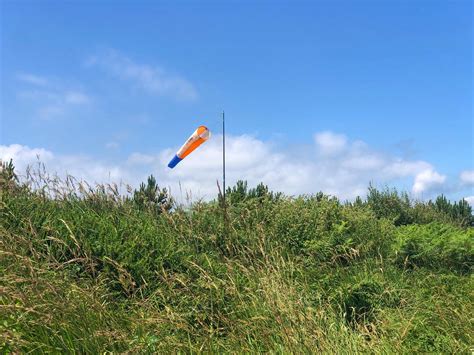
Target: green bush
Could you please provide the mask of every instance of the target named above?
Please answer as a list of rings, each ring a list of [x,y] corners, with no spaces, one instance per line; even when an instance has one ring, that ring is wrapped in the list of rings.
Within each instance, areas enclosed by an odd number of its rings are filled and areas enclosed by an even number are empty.
[[[433,223],[426,225],[416,225],[406,226],[397,230],[397,241],[395,247],[396,261],[399,265],[410,266],[420,266],[432,268],[443,268],[450,269],[462,272],[471,272],[474,266],[474,228],[462,229],[449,225],[437,223]]]
[[[158,215],[162,213],[170,210],[173,206],[174,201],[168,193],[167,188],[160,189],[153,175],[148,177],[146,186],[143,182],[140,186],[139,189],[134,191],[133,198],[132,200],[137,206],[140,210],[151,210],[154,214]]]
[[[410,212],[411,206],[411,201],[406,193],[400,193],[395,189],[387,189],[380,191],[370,185],[367,197],[367,204],[374,212],[378,218],[385,218],[391,220],[396,226],[409,224],[413,222],[413,218]]]
[[[325,233],[305,242],[305,250],[315,258],[320,261],[325,261],[338,262],[345,265],[351,261],[370,257],[373,258],[383,258],[388,255],[394,231],[393,225],[388,220],[382,219],[377,219],[371,211],[366,208],[348,207],[342,210],[339,223],[335,224]]]
[[[279,240],[290,248],[294,253],[303,253],[307,248],[307,243],[314,240],[324,240],[331,232],[334,227],[342,222],[342,206],[336,198],[331,198],[327,196],[319,195],[320,196],[299,197],[295,199],[287,199],[283,201],[278,205],[273,214],[274,224],[274,229],[273,233]]]
[[[378,218],[385,218],[393,221],[394,225],[399,226],[411,224],[424,224],[436,222],[450,223],[457,226],[466,227],[474,225],[474,218],[470,205],[463,199],[458,202],[451,202],[443,195],[438,196],[434,201],[429,200],[425,202],[419,201],[412,201],[409,197],[407,193],[400,193],[395,189],[391,189],[387,188],[381,191],[370,185],[366,204],[372,209]],[[357,198],[353,205],[364,205],[361,199]]]

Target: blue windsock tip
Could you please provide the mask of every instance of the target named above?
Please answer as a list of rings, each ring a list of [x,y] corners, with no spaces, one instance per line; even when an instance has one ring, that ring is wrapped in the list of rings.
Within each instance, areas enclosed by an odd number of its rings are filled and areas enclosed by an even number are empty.
[[[183,159],[179,158],[176,154],[171,160],[168,165],[169,168],[173,168]]]

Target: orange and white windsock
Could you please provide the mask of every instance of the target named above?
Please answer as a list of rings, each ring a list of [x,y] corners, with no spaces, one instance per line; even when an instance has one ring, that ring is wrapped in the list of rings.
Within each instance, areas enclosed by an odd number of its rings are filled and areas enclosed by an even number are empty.
[[[169,168],[173,168],[182,160],[203,143],[210,138],[210,132],[207,127],[203,126],[199,126],[195,131],[188,139],[171,160],[168,165]]]

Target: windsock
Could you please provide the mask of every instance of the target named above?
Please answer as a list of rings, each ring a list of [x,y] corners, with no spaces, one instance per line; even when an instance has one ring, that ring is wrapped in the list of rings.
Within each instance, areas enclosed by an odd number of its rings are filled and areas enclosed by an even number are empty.
[[[207,127],[203,126],[199,126],[195,131],[188,139],[171,160],[168,165],[169,168],[173,168],[182,160],[187,156],[199,146],[207,140],[208,140],[210,136],[210,132]]]

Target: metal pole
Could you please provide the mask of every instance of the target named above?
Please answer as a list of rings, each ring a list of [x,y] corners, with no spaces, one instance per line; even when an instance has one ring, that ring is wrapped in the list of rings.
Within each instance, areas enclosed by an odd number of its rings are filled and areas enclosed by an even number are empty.
[[[222,115],[222,123],[223,141],[222,139],[223,148],[222,152],[223,152],[223,194],[223,217],[224,237],[226,241],[227,239],[228,229],[227,225],[227,221],[226,200],[226,186],[225,175],[226,171],[225,166],[226,161],[225,158],[225,114],[223,110]]]
[[[224,207],[225,209],[226,195],[226,184],[225,175],[226,171],[225,164],[225,113],[223,110],[222,115],[222,121],[223,141],[223,186],[223,199]]]

